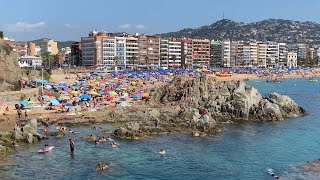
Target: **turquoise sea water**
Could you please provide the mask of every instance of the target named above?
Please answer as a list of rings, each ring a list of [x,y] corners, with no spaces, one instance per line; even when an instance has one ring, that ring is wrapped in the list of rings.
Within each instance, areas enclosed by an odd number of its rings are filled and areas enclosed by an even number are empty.
[[[281,122],[267,123],[228,124],[225,131],[211,137],[203,138],[192,137],[188,135],[165,135],[145,140],[134,141],[116,140],[121,146],[113,150],[110,143],[101,144],[96,146],[79,138],[80,134],[67,134],[67,138],[58,140],[52,137],[35,145],[30,145],[19,147],[17,153],[10,156],[16,157],[16,165],[8,166],[0,166],[0,173],[8,173],[0,179],[109,179],[194,179],[241,180],[252,179],[263,180],[274,179],[267,174],[267,168],[273,168],[282,179],[320,179],[320,175],[302,172],[296,167],[308,161],[320,158],[320,83],[310,83],[305,79],[291,79],[278,84],[267,83],[263,81],[248,81],[247,83],[257,88],[263,95],[274,91],[288,95],[300,105],[308,110],[310,114],[304,117],[287,119]],[[106,162],[111,162],[111,169],[101,172],[95,171],[94,166],[99,161]],[[82,127],[74,129],[83,135],[98,134],[92,127]],[[44,146],[45,143],[57,147],[52,151],[45,154],[38,154],[36,151]],[[74,154],[70,154],[68,141],[69,137],[75,139],[76,149]],[[157,152],[163,147],[167,153],[161,157]],[[114,127],[106,125],[97,125],[105,129],[113,129]]]

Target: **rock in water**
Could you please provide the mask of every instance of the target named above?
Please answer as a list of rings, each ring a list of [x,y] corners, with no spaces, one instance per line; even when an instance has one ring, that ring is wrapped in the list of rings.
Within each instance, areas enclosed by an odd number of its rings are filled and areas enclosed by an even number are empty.
[[[31,133],[27,133],[29,134],[26,134],[25,138],[25,142],[27,143],[31,143],[29,144],[33,143],[34,139],[32,134]]]
[[[196,108],[200,109],[207,108],[211,114],[213,119],[220,121],[235,120],[249,120],[272,121],[281,120],[286,117],[294,117],[307,114],[305,110],[297,105],[294,101],[287,96],[284,96],[277,93],[272,93],[267,97],[263,98],[259,92],[254,88],[247,85],[242,81],[217,81],[205,75],[198,78],[191,78],[187,76],[180,76],[176,77],[169,83],[163,86],[157,87],[151,90],[149,105],[156,105],[160,104],[164,106],[174,103],[178,106],[182,104],[192,108]],[[203,120],[206,121],[206,117],[201,119],[201,115],[194,114],[193,121]]]
[[[107,163],[100,162],[96,164],[95,168],[97,171],[101,171],[105,170],[109,168],[110,164],[108,163]]]
[[[0,91],[15,90],[20,90],[21,86],[20,82],[22,75],[21,71],[22,72],[17,60],[17,55],[12,51],[11,47],[7,44],[1,39],[0,40]]]
[[[313,160],[315,161],[311,161],[303,165],[302,164],[302,168],[306,171],[314,172],[315,173],[319,173],[320,171],[320,160]]]

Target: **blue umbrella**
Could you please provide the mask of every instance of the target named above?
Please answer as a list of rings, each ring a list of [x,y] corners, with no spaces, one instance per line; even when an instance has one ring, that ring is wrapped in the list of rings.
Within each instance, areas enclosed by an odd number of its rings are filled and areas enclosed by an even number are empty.
[[[23,105],[28,105],[29,103],[30,102],[23,100],[25,101],[20,101],[19,103]]]
[[[57,105],[60,104],[58,100],[56,99],[50,99],[50,101],[53,105]]]
[[[64,105],[65,107],[72,106],[74,105],[70,103],[68,103]]]
[[[81,99],[90,99],[92,97],[88,94],[84,94],[79,97]]]
[[[133,98],[136,99],[140,99],[140,96],[138,95],[134,95]]]

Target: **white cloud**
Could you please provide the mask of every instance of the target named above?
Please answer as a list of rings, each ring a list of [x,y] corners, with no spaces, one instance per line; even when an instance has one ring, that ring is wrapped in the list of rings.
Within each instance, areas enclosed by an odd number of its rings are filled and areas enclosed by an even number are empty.
[[[122,29],[130,29],[131,28],[131,24],[122,24],[124,25],[120,25],[119,28]]]
[[[141,30],[146,29],[146,26],[145,26],[141,24],[135,26],[137,30],[138,29]]]
[[[3,25],[4,29],[5,29],[10,32],[14,32],[31,31],[37,31],[46,27],[47,26],[45,22],[30,23],[26,22],[18,22],[14,24],[9,24]]]
[[[64,23],[64,27],[68,28],[69,29],[75,29],[81,27],[78,25],[67,24],[69,23],[65,24]]]

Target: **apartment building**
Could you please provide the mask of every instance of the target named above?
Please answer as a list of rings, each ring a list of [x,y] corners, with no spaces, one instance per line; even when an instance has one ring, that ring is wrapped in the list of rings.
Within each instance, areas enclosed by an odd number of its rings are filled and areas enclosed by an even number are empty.
[[[126,67],[128,68],[132,68],[132,69],[138,65],[139,64],[138,59],[139,61],[139,53],[138,38],[137,36],[129,35],[126,38]]]
[[[4,38],[4,42],[10,46],[15,54],[16,54],[18,59],[22,57],[27,55],[27,43],[23,42],[13,40],[15,39],[10,39],[6,37]]]
[[[171,38],[168,43],[168,53],[169,63],[169,67],[180,67],[181,65],[181,42],[174,38]]]
[[[143,34],[138,36],[139,55],[139,59],[140,67],[143,68],[158,68],[160,64],[160,38],[156,36],[152,36]]]
[[[258,43],[258,67],[263,68],[267,67],[267,47],[268,47],[267,43]]]
[[[92,66],[97,64],[96,49],[96,41],[95,37],[97,33],[97,32],[94,31],[90,33],[88,37],[81,37],[81,44],[82,52],[81,50],[82,61],[82,65],[85,66]]]
[[[222,45],[222,57],[223,67],[234,67],[236,65],[237,49],[237,42],[231,41],[224,41]]]
[[[278,47],[279,57],[278,67],[287,66],[288,51],[287,44],[285,43],[278,43]]]
[[[210,66],[212,66],[218,68],[223,66],[222,61],[222,43],[218,41],[213,40],[211,41],[210,50]]]
[[[181,44],[181,56],[182,64],[184,67],[182,68],[186,68],[191,69],[193,64],[193,43],[192,39],[182,39],[180,40]]]
[[[297,66],[298,54],[295,52],[288,52],[287,55],[287,67],[291,69],[293,68],[297,68]]]
[[[58,52],[57,42],[56,42],[51,39],[44,38],[46,39],[42,39],[41,44],[41,53],[42,57],[45,53],[49,53],[49,55],[57,55],[59,51]]]
[[[118,63],[116,64],[114,65],[116,65],[118,70],[122,70],[126,69],[126,59],[127,61],[126,54],[126,37],[117,37],[116,35],[115,40],[115,55],[118,59]]]
[[[192,40],[193,44],[193,57],[194,63],[192,64],[199,66],[205,67],[209,67],[210,63],[210,40],[206,39],[194,39]]]
[[[267,67],[270,67],[274,68],[278,66],[279,58],[279,44],[275,42],[268,42],[267,45],[267,50],[266,57]]]
[[[160,42],[160,66],[163,67],[169,68],[169,51],[168,53],[169,49],[168,51],[169,45],[169,40],[167,39],[161,39]]]
[[[82,64],[81,48],[81,43],[79,42],[74,42],[71,46],[71,57],[72,65],[79,66],[83,65]]]

